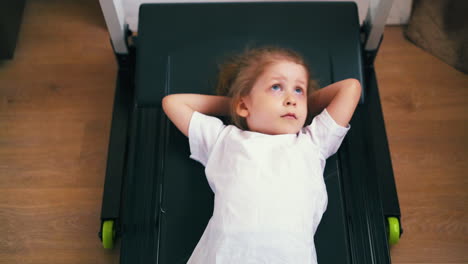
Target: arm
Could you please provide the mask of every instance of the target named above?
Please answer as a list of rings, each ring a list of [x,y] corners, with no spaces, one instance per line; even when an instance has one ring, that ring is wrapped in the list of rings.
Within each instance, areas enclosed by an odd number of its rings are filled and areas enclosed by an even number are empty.
[[[164,111],[169,118],[184,135],[188,136],[189,124],[194,111],[209,115],[216,115],[223,116],[229,114],[230,99],[227,97],[196,94],[172,94],[163,98],[162,104]]]
[[[358,80],[354,79],[347,79],[332,84],[312,93],[309,103],[309,113],[316,114],[326,108],[331,117],[336,121],[336,123],[342,126],[347,126],[358,104],[361,93],[361,86]]]

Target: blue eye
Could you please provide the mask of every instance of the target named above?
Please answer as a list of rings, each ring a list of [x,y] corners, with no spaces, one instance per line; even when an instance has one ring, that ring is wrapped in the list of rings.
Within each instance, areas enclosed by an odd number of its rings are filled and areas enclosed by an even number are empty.
[[[297,94],[303,94],[303,89],[301,88],[296,88],[295,91]]]
[[[276,85],[278,84],[274,85],[270,88],[274,91],[280,91],[281,89],[280,85]]]

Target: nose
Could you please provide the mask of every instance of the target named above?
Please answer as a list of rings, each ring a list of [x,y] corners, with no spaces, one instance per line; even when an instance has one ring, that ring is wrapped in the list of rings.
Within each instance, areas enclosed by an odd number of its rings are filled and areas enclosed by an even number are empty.
[[[285,98],[284,103],[285,106],[296,106],[296,99],[289,93],[288,93]]]

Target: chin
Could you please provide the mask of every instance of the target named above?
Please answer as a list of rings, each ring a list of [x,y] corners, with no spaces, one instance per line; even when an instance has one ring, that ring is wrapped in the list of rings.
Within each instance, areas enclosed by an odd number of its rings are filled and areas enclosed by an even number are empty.
[[[300,132],[302,128],[302,126],[300,127],[293,127],[286,129],[286,133],[284,134],[296,134]]]
[[[284,134],[297,134],[301,131],[299,130],[295,130],[291,131],[287,133]]]

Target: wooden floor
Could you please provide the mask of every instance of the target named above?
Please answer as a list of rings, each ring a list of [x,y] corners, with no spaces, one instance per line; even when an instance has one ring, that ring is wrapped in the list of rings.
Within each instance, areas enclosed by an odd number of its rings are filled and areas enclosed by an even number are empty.
[[[0,263],[31,263],[40,264],[69,263],[118,263],[118,250],[110,251],[103,250],[97,237],[111,117],[117,67],[98,1],[37,0],[27,2],[14,61],[0,61]],[[387,27],[383,43],[376,64],[386,125],[405,231],[400,243],[391,249],[393,263],[468,263],[468,176],[468,149],[468,76],[457,71],[404,39],[401,27]]]

